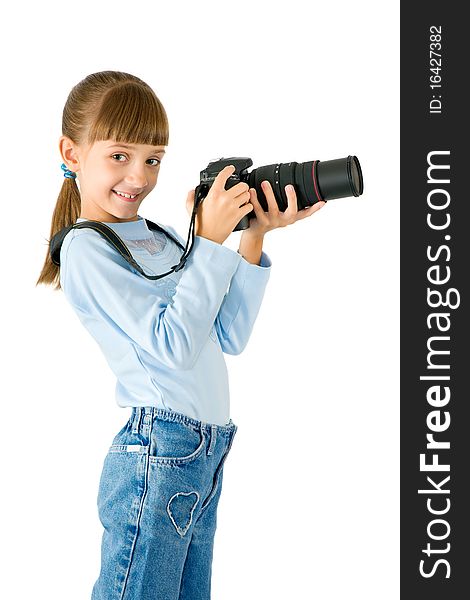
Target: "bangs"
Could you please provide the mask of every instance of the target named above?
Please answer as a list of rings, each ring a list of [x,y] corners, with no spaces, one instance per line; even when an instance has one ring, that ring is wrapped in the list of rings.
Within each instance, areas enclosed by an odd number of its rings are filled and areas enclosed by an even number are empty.
[[[135,144],[159,145],[168,146],[169,130],[167,115],[162,105],[151,88],[145,87],[137,83],[127,81],[111,88],[104,95],[96,113],[92,118],[92,122],[88,131],[88,143],[92,144],[96,141],[105,140],[113,140],[124,143]]]

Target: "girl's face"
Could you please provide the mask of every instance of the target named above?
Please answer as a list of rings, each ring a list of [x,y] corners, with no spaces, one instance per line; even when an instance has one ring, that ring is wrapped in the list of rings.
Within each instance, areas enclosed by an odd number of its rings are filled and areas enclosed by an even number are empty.
[[[164,146],[156,147],[151,145],[118,143],[112,140],[94,142],[92,145],[78,146],[71,142],[70,153],[67,152],[67,139],[62,136],[60,143],[63,158],[68,160],[67,166],[76,173],[80,188],[81,204],[81,217],[106,222],[137,221],[140,204],[156,185],[161,161],[165,153]],[[133,196],[130,198],[118,194],[118,192]]]

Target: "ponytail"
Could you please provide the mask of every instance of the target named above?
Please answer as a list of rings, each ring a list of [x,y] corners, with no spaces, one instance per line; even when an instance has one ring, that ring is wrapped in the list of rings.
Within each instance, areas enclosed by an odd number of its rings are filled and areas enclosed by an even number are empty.
[[[49,243],[53,236],[63,228],[75,223],[80,214],[81,208],[81,201],[78,187],[75,178],[64,177],[64,180],[56,204],[52,217],[50,235],[47,241],[47,254],[39,277],[36,284],[53,285],[55,290],[60,290],[60,267],[53,262],[49,250]]]

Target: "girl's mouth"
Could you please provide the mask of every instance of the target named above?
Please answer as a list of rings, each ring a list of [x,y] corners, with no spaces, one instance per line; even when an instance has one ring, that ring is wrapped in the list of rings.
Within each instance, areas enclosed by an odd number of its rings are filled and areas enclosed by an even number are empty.
[[[134,202],[139,199],[140,195],[141,194],[138,194],[134,197],[129,198],[125,196],[119,194],[114,190],[112,190],[115,196],[127,202]]]

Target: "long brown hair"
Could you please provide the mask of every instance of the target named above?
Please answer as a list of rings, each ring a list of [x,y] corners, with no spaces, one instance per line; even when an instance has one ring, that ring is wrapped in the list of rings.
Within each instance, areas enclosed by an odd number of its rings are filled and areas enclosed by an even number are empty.
[[[62,120],[62,135],[66,136],[78,145],[89,144],[102,140],[115,140],[118,142],[168,146],[169,126],[165,109],[153,90],[141,79],[128,73],[116,71],[102,71],[89,75],[73,87],[64,106]],[[80,214],[81,208],[80,192],[74,178],[64,177],[61,189],[53,212],[47,252],[43,267],[36,284],[55,285],[54,290],[60,290],[60,267],[53,263],[49,251],[49,241],[60,230],[75,223]]]

